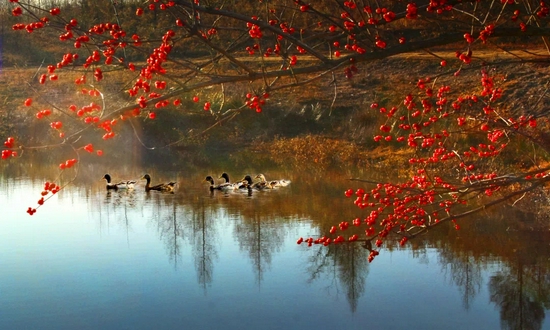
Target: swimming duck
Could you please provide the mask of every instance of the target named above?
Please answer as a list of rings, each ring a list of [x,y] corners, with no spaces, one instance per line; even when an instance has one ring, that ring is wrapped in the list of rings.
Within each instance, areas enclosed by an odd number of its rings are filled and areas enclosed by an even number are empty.
[[[107,181],[106,188],[108,190],[129,189],[133,189],[136,182],[137,181],[130,181],[130,180],[118,182],[119,183],[111,183],[111,177],[109,174],[105,174],[103,178]]]
[[[263,174],[259,174],[254,178],[260,179],[260,182],[267,186],[268,188],[273,189],[275,188],[288,186],[291,182],[290,180],[281,179],[279,180],[273,180],[267,181],[264,175]]]
[[[243,182],[242,186],[244,186],[241,188],[261,190],[266,188],[266,185],[261,182],[253,182],[253,181],[250,175],[246,175],[242,180],[241,182]]]
[[[239,187],[244,183],[242,182],[231,183],[229,179],[229,175],[225,172],[219,177],[225,179],[225,183],[220,184],[220,186],[221,190],[226,191],[231,191],[239,189]]]
[[[215,185],[214,178],[210,175],[205,178],[205,181],[210,183],[210,191],[219,190],[224,190],[221,188],[227,184],[225,184]]]
[[[151,178],[148,174],[146,174],[141,178],[146,180],[147,182],[145,186],[145,191],[148,192],[152,190],[154,190],[164,192],[173,192],[176,182],[161,183],[154,186],[150,186]]]

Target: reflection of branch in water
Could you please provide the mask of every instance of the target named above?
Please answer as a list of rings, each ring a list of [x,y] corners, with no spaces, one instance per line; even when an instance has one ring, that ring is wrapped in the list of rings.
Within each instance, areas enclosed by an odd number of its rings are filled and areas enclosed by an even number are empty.
[[[320,248],[317,253],[309,258],[310,265],[308,269],[310,276],[307,283],[311,283],[318,278],[322,274],[332,273],[333,277],[326,291],[330,291],[331,287],[336,290],[337,295],[339,290],[338,282],[345,290],[347,299],[353,313],[356,311],[358,301],[364,292],[366,279],[368,275],[368,250],[356,244],[345,244],[341,245],[334,245]],[[329,268],[333,270],[330,273]]]
[[[174,249],[172,253],[173,257],[174,264],[174,268],[177,269],[177,264],[178,258],[182,257],[181,256],[180,251],[180,247],[178,238],[180,230],[178,230],[179,228],[176,215],[176,205],[172,203],[172,220],[173,236],[172,234],[174,245]]]
[[[317,250],[316,254],[308,258],[310,265],[307,269],[307,271],[310,275],[310,277],[307,281],[308,285],[312,283],[319,278],[320,275],[324,273],[325,268],[329,267],[328,262],[334,259],[329,259],[330,255],[330,248],[321,247]]]
[[[129,224],[127,212],[127,208],[125,204],[124,211],[125,226],[126,230],[127,246],[128,247],[130,246],[129,241]]]

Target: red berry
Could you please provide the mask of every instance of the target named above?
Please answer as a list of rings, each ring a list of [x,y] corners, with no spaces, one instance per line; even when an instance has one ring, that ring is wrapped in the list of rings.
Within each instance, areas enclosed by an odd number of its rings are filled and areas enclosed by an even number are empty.
[[[56,8],[58,7],[54,8],[49,11],[52,16],[55,16],[60,14],[60,8]]]
[[[13,9],[12,14],[14,16],[20,16],[23,12],[21,7],[15,7],[17,8]]]
[[[29,207],[26,212],[30,215],[32,216],[36,211],[37,210],[31,207]]]
[[[90,142],[90,144],[87,144],[84,148],[84,150],[88,151],[86,152],[92,153],[94,150],[93,146]]]

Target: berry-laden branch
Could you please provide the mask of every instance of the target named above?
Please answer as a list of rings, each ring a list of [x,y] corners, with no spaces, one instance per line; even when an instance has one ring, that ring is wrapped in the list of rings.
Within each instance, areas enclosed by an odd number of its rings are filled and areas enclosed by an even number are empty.
[[[381,134],[375,136],[374,140],[379,143],[398,143],[410,151],[409,165],[413,175],[402,183],[382,183],[358,179],[353,180],[369,184],[369,188],[350,189],[345,192],[346,197],[356,196],[354,203],[358,208],[370,210],[367,218],[353,220],[354,227],[366,226],[364,240],[357,233],[346,238],[341,234],[335,238],[325,235],[318,238],[299,239],[297,243],[320,244],[324,245],[347,242],[376,240],[375,247],[380,247],[390,234],[399,235],[401,246],[412,238],[441,223],[451,221],[458,231],[459,227],[456,220],[522,195],[541,187],[550,180],[548,161],[548,146],[545,136],[550,124],[544,115],[548,109],[548,100],[542,101],[545,97],[538,97],[520,113],[514,108],[509,106],[510,99],[505,97],[505,80],[484,67],[479,74],[480,83],[474,94],[462,95],[464,88],[458,88],[459,93],[454,93],[450,85],[443,84],[439,87],[429,78],[419,79],[416,85],[417,91],[406,96],[401,105],[387,108],[373,102],[371,108],[386,117],[386,121],[379,129]],[[541,164],[533,163],[532,170],[525,171],[521,168],[506,166],[501,162],[516,156],[517,151],[525,153],[522,158],[529,158],[528,153],[519,146],[527,141],[543,156]],[[348,229],[349,223],[345,221],[329,230],[332,235]],[[378,254],[378,250],[371,250],[370,261]],[[542,95],[546,95],[546,86],[539,89]],[[464,82],[455,79],[455,85]]]
[[[546,1],[521,0],[515,1],[384,1],[370,2],[325,0],[308,3],[296,0],[230,2],[222,1],[178,1],[150,0],[143,3],[112,3],[96,13],[97,22],[81,16],[76,4],[50,8],[39,7],[32,2],[8,0],[14,22],[10,34],[25,33],[45,40],[63,50],[56,62],[47,64],[31,87],[33,95],[24,102],[24,107],[33,111],[38,122],[49,121],[50,136],[42,139],[44,145],[28,146],[16,136],[7,137],[1,159],[12,162],[27,148],[70,146],[76,153],[75,159],[63,160],[59,168],[59,180],[68,167],[78,166],[80,153],[94,153],[100,157],[105,147],[118,141],[124,125],[138,119],[146,125],[166,110],[203,111],[219,119],[218,124],[250,109],[259,114],[271,108],[280,91],[315,84],[334,84],[334,89],[353,79],[366,67],[376,71],[378,62],[391,57],[401,59],[407,68],[406,76],[416,71],[418,79],[408,90],[396,90],[373,103],[368,111],[377,114],[379,130],[372,139],[407,160],[399,164],[407,174],[394,182],[362,182],[366,186],[347,190],[346,197],[355,196],[354,204],[368,215],[352,220],[352,228],[366,226],[364,232],[355,232],[346,238],[336,233],[349,229],[349,222],[343,221],[318,238],[299,239],[311,245],[361,241],[375,244],[369,246],[371,262],[385,240],[397,233],[401,244],[440,223],[451,222],[458,229],[457,219],[537,189],[548,181],[548,98],[543,85],[549,81],[548,73],[537,64],[548,63],[547,45],[549,8]],[[435,60],[429,74],[417,71],[412,58]],[[203,90],[219,85],[223,95],[220,101],[205,97]],[[68,101],[51,96],[62,89],[74,96]],[[61,187],[47,183],[42,194],[56,193]],[[510,166],[530,158],[529,166]],[[533,147],[531,158],[524,149],[526,143]],[[225,87],[239,84],[247,86],[246,90]],[[522,76],[526,66],[536,73]],[[105,15],[110,7],[114,16]]]

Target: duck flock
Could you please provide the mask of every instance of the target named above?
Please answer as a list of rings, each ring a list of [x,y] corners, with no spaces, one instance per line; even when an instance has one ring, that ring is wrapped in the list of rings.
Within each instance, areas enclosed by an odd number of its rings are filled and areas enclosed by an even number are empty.
[[[224,180],[224,183],[217,184],[212,176],[208,175],[205,179],[206,182],[210,183],[209,191],[213,192],[217,190],[227,193],[237,191],[246,191],[250,192],[254,190],[270,190],[288,186],[292,181],[284,179],[274,180],[267,180],[263,174],[259,174],[255,176],[255,182],[249,174],[239,181],[235,182],[230,182],[229,176],[227,173],[223,173],[219,178]],[[176,182],[159,183],[155,185],[151,185],[151,178],[149,174],[145,174],[140,180],[146,180],[145,191],[173,192],[176,184]],[[133,189],[138,181],[132,180],[125,180],[117,183],[111,182],[112,178],[109,174],[105,174],[103,178],[106,182],[106,190],[126,190]]]
[[[229,176],[227,173],[223,173],[218,179],[224,179],[225,182],[220,184],[216,184],[213,177],[209,175],[205,179],[206,182],[210,183],[210,191],[214,191],[217,190],[225,192],[240,191],[265,190],[270,189],[276,189],[288,186],[292,181],[284,179],[274,180],[267,180],[263,174],[259,174],[254,177],[258,180],[254,182],[250,175],[246,175],[244,178],[239,181],[235,182],[230,182]]]

